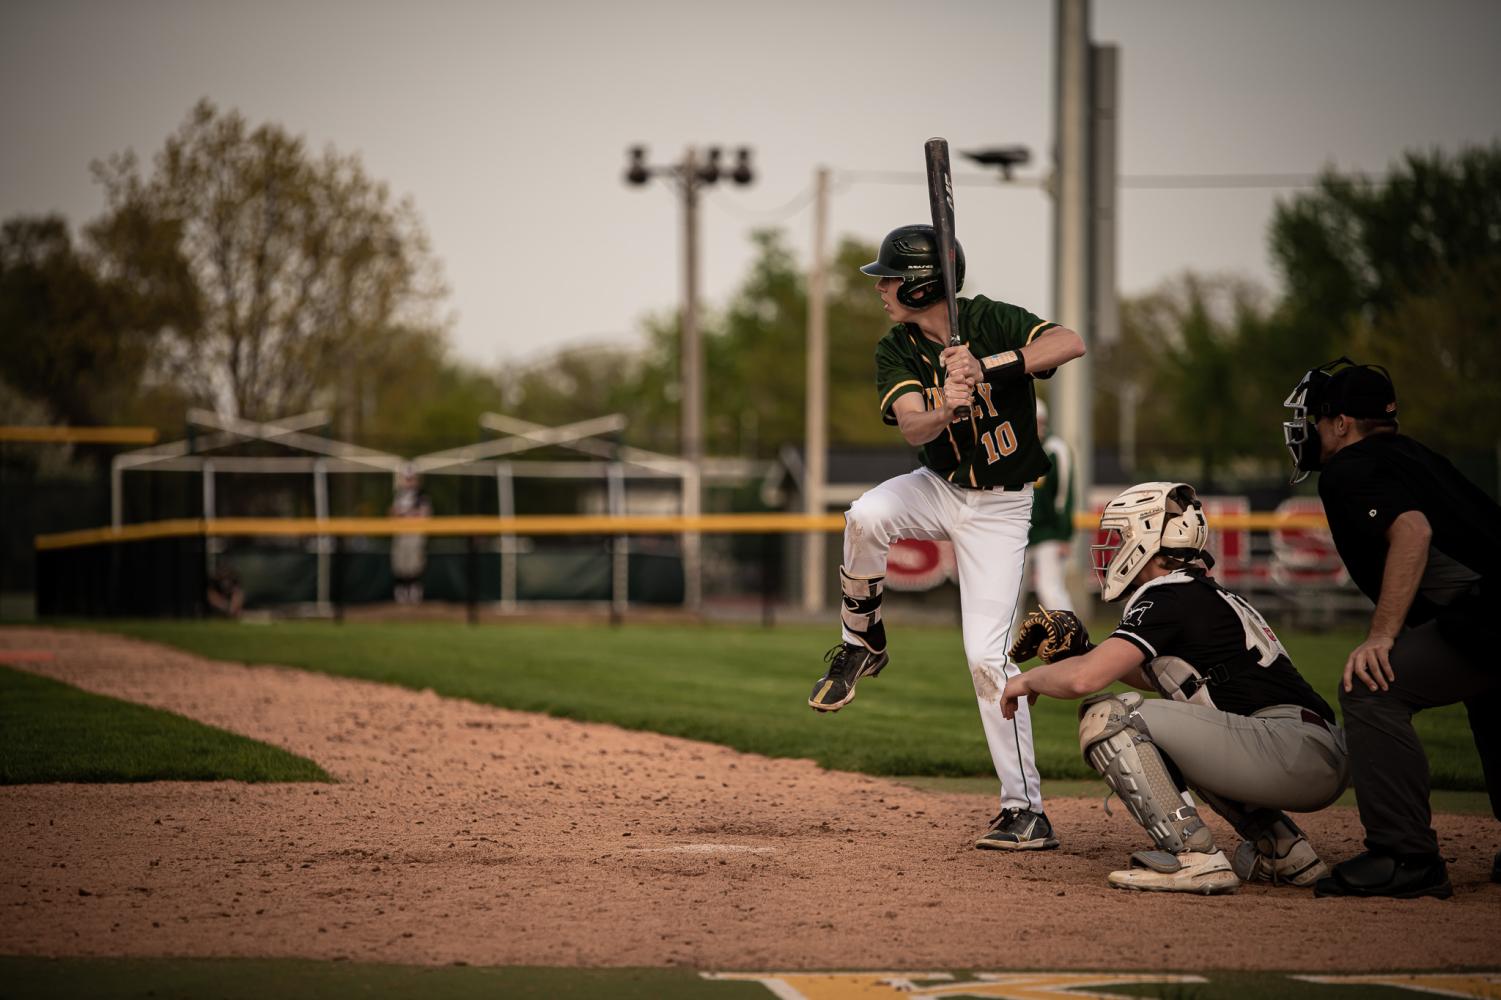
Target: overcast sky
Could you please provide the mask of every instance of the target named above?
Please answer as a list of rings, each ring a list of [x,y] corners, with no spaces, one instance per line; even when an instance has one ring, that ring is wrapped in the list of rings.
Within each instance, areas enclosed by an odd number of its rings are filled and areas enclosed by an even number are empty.
[[[485,365],[528,360],[560,344],[639,342],[642,317],[676,308],[680,287],[678,202],[663,184],[633,189],[622,182],[626,146],[648,143],[653,164],[675,161],[689,144],[754,147],[757,183],[709,191],[703,213],[703,295],[710,306],[725,302],[746,269],[751,229],[778,223],[806,260],[813,224],[803,198],[820,163],[845,174],[831,208],[832,233],[876,240],[891,227],[928,216],[924,187],[848,179],[856,171],[922,171],[922,141],[941,133],[958,149],[1007,142],[1033,147],[1035,176],[1050,164],[1053,42],[1051,0],[971,0],[923,3],[670,0],[447,3],[6,0],[0,15],[0,216],[59,211],[77,226],[100,213],[103,196],[89,176],[89,161],[128,148],[151,157],[200,97],[362,158],[369,172],[415,202],[451,290],[454,348]],[[1120,46],[1122,174],[1311,173],[1326,165],[1379,173],[1405,150],[1493,142],[1501,135],[1501,2],[1488,0],[1096,0],[1092,37]],[[1127,190],[1120,197],[1120,285],[1137,294],[1184,270],[1233,271],[1275,284],[1264,237],[1278,190]],[[1035,188],[961,185],[955,196],[970,268],[966,288],[1050,312],[1050,218],[1047,198]]]

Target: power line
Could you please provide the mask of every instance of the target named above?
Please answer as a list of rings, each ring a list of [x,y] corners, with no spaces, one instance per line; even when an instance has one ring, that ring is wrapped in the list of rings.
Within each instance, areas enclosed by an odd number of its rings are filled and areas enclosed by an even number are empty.
[[[1187,173],[1183,174],[1125,174],[1118,178],[1120,187],[1139,189],[1247,189],[1266,188],[1289,189],[1315,187],[1319,179],[1318,174],[1298,173]],[[919,172],[904,171],[844,170],[836,173],[836,180],[845,183],[877,183],[908,184],[925,183],[925,175]],[[954,184],[1046,188],[1048,177],[1017,177],[1006,181],[993,174],[953,174]]]
[[[757,222],[774,222],[783,221],[799,213],[811,203],[815,193],[815,186],[811,183],[778,208],[764,210],[747,208],[722,195],[706,199],[706,203],[713,205],[723,210],[728,214],[744,221]]]
[[[1235,189],[1291,189],[1316,187],[1321,175],[1301,173],[1262,173],[1256,174],[1206,173],[1202,174],[1151,174],[1123,175],[1119,177],[1120,187],[1142,189],[1195,189],[1212,188]]]
[[[1121,189],[1146,190],[1290,190],[1315,188],[1320,178],[1319,174],[1270,172],[1255,173],[1127,174],[1117,178]],[[722,195],[705,200],[730,215],[744,222],[776,223],[784,221],[802,212],[812,201],[816,189],[811,183],[779,207],[768,209],[751,209]],[[840,170],[835,173],[831,193],[840,193],[857,184],[922,184],[927,181],[924,173],[912,171]],[[1015,177],[1007,181],[987,173],[953,174],[953,183],[965,186],[1009,187],[1046,190],[1050,178],[1043,176]]]
[[[926,176],[923,172],[902,171],[851,170],[837,170],[834,176],[836,187],[841,189],[855,183],[926,184]],[[996,174],[952,174],[952,182],[957,185],[1013,186],[1039,188],[1044,186],[1044,179],[1037,177],[1015,178],[1009,181],[1001,181]]]

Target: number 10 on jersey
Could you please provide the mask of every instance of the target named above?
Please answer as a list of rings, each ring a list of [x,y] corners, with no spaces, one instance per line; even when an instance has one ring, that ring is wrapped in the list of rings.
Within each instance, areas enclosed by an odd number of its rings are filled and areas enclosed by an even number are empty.
[[[993,464],[1004,456],[1008,456],[1015,452],[1018,446],[1017,438],[1010,422],[1006,421],[995,428],[982,434],[979,439],[987,454],[987,464]]]

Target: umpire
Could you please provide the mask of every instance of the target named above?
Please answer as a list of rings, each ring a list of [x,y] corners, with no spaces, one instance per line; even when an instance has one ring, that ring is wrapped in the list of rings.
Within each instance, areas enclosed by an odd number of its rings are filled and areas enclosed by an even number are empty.
[[[1360,817],[1366,833],[1365,853],[1339,864],[1315,886],[1316,896],[1449,897],[1453,892],[1431,820],[1428,760],[1411,721],[1417,711],[1464,702],[1482,763],[1493,812],[1501,819],[1501,674],[1486,635],[1501,592],[1501,508],[1442,456],[1398,431],[1396,391],[1385,369],[1341,358],[1308,372],[1284,404],[1295,411],[1283,431],[1296,468],[1293,483],[1319,470],[1319,491],[1336,548],[1356,585],[1376,604],[1368,636],[1346,659],[1340,696]],[[1501,856],[1494,859],[1491,880],[1501,882]]]

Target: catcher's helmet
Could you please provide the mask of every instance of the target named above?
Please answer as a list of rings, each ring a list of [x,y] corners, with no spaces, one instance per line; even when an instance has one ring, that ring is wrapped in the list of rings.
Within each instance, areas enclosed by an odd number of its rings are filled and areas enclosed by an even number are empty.
[[[1209,528],[1194,488],[1183,483],[1150,482],[1136,485],[1124,491],[1107,504],[1100,520],[1101,541],[1091,546],[1091,560],[1105,601],[1112,602],[1125,595],[1143,566],[1160,553],[1186,562],[1199,560],[1212,569],[1214,562],[1212,555],[1206,551]]]
[[[909,308],[922,310],[942,297],[941,263],[935,230],[931,225],[909,225],[893,230],[882,241],[877,260],[862,267],[860,271],[871,276],[900,278],[904,280],[897,292],[898,301]],[[965,259],[962,247],[955,241],[955,291],[962,289],[965,272]]]

